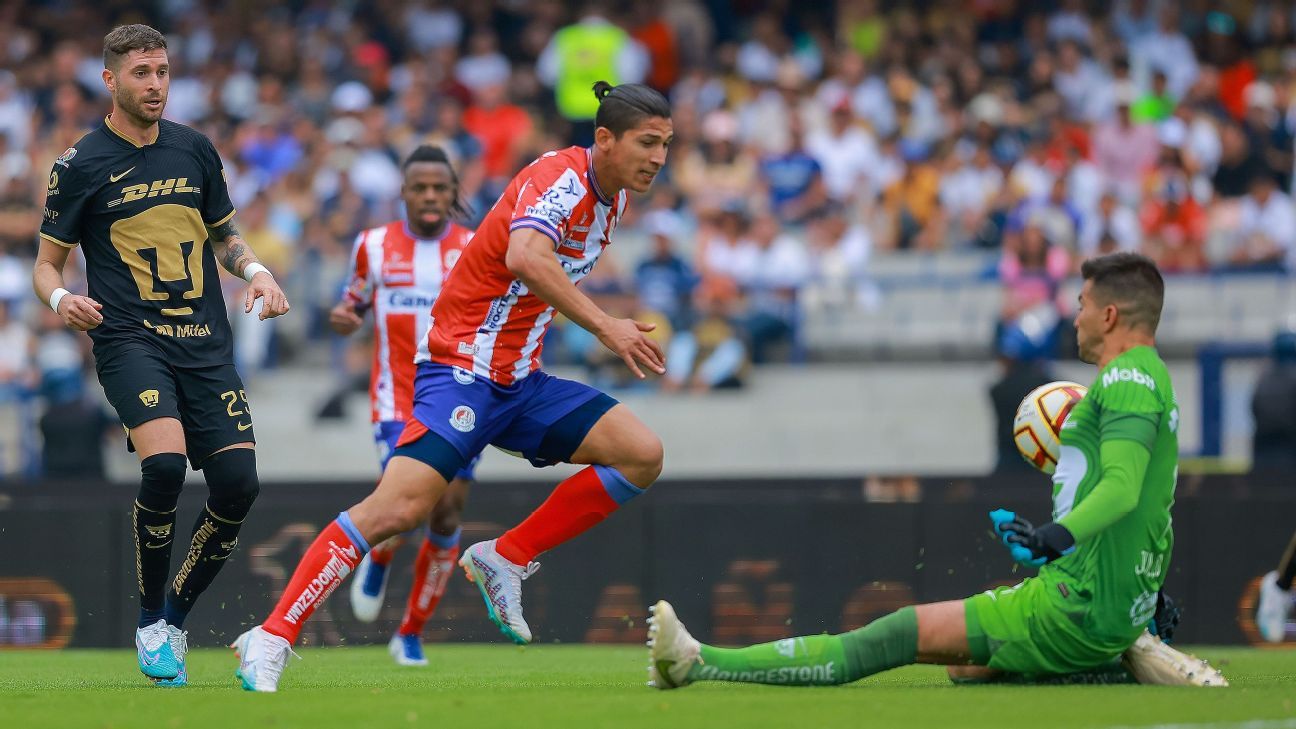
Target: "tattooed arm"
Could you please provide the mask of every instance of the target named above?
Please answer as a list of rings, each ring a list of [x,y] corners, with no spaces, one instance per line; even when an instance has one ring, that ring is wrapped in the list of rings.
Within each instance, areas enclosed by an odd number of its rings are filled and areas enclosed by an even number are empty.
[[[232,218],[218,226],[209,229],[214,252],[220,265],[231,273],[242,278],[248,265],[258,261],[257,256],[243,239]]]
[[[260,262],[252,249],[244,240],[232,220],[208,229],[215,254],[221,266],[238,277],[248,279],[250,284],[245,297],[245,312],[251,313],[256,298],[263,298],[263,306],[259,315],[262,320],[286,314],[290,307],[285,295],[272,275],[263,266],[251,277],[246,276],[247,268]]]

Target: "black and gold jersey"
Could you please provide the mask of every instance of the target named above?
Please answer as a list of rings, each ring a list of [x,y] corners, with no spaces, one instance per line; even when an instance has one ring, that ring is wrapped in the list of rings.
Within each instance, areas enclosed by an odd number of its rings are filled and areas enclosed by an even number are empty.
[[[97,357],[119,347],[142,344],[158,349],[173,365],[190,367],[232,362],[231,332],[207,228],[228,222],[234,214],[219,156],[206,136],[181,124],[161,119],[156,140],[142,147],[105,122],[57,159],[50,174],[40,237],[68,248],[80,244],[86,261],[89,296],[103,305],[103,324],[89,331]]]

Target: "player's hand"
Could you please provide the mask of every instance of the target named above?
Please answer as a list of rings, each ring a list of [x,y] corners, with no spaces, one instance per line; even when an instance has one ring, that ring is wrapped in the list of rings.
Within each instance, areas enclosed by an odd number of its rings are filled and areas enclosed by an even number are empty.
[[[329,315],[329,324],[333,331],[344,336],[352,334],[362,326],[364,320],[356,311],[353,306],[346,301],[342,301],[332,308]]]
[[[1037,528],[1032,523],[1010,511],[998,509],[989,513],[995,533],[1009,550],[1014,560],[1024,566],[1039,567],[1073,552],[1075,548],[1075,540],[1072,534],[1064,527],[1054,522]]]
[[[655,324],[642,322],[631,319],[611,319],[604,329],[598,333],[598,337],[605,347],[617,355],[638,378],[644,379],[645,375],[638,365],[642,364],[649,369],[659,375],[665,373],[664,355],[658,343],[644,334],[657,328]]]
[[[59,303],[58,312],[67,327],[81,331],[88,331],[97,327],[103,322],[102,305],[90,297],[71,294],[66,294]]]
[[[263,300],[262,309],[258,319],[263,320],[280,316],[290,311],[290,306],[285,296],[273,276],[264,272],[259,272],[253,276],[245,297],[245,314],[252,311],[255,300],[259,298]]]

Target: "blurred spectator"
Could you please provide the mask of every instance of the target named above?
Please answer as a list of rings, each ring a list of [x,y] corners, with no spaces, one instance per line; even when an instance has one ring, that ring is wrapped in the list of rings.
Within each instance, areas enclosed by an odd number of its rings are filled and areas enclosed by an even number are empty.
[[[26,323],[13,316],[13,304],[10,300],[0,299],[0,402],[12,400],[22,397],[36,385],[36,373],[33,367],[33,357],[36,341]]]
[[[1159,10],[1157,31],[1141,37],[1130,45],[1130,54],[1135,70],[1135,77],[1146,80],[1154,71],[1160,71],[1166,75],[1168,92],[1172,98],[1181,98],[1196,78],[1198,65],[1190,40],[1179,29],[1178,24],[1180,17],[1179,9],[1172,3],[1167,3]]]
[[[1116,111],[1114,119],[1097,125],[1093,135],[1093,148],[1094,160],[1099,169],[1120,198],[1127,203],[1136,204],[1140,198],[1140,188],[1144,175],[1155,163],[1158,145],[1156,127],[1146,124],[1135,124],[1131,117],[1131,109],[1136,91],[1131,84],[1119,86],[1114,92]]]
[[[917,145],[903,145],[904,163],[902,176],[888,187],[884,195],[883,204],[891,222],[892,232],[883,242],[884,248],[906,250],[934,250],[943,244],[943,215],[938,200],[940,176],[935,166],[927,162],[925,149]]]
[[[676,241],[682,239],[685,231],[677,213],[667,210],[655,210],[644,217],[643,226],[653,242],[650,256],[641,261],[635,271],[635,282],[641,308],[654,311],[666,317],[677,330],[686,328],[691,324],[692,314],[689,309],[692,292],[697,283],[697,278],[691,268],[675,251]]]
[[[1270,270],[1282,270],[1285,264],[1296,262],[1296,209],[1290,196],[1278,190],[1274,179],[1266,174],[1258,174],[1251,182],[1249,194],[1242,201],[1239,224],[1228,259],[1228,264],[1240,268]]]
[[[631,35],[648,53],[649,69],[644,83],[664,93],[674,86],[680,75],[680,62],[675,30],[663,14],[663,4],[655,0],[635,0],[632,9],[632,22]]]
[[[1098,119],[1102,110],[1099,102],[1104,88],[1110,81],[1099,65],[1084,55],[1079,39],[1070,38],[1061,42],[1058,49],[1057,66],[1052,79],[1053,86],[1063,99],[1070,117],[1092,121]]]
[[[1249,139],[1249,146],[1259,158],[1270,175],[1277,179],[1280,189],[1289,190],[1293,161],[1293,136],[1289,120],[1277,107],[1277,93],[1272,85],[1262,81],[1256,81],[1246,88],[1245,95],[1247,109],[1243,124]]]
[[[845,211],[840,205],[830,203],[812,214],[808,221],[806,232],[810,271],[807,283],[800,295],[807,309],[840,309],[855,306],[867,307],[876,293],[875,288],[868,279],[867,267],[872,251],[872,239],[863,224],[850,224]]]
[[[805,148],[819,165],[827,195],[833,200],[844,204],[871,203],[880,192],[874,185],[872,174],[878,163],[877,143],[871,133],[855,124],[854,114],[848,97],[842,96],[833,104],[827,126],[812,132],[806,137]]]
[[[757,172],[757,166],[751,155],[738,145],[738,123],[729,112],[713,112],[705,117],[702,124],[702,144],[681,153],[679,161],[675,163],[674,181],[692,204],[695,213],[701,217],[743,203],[750,194]]]
[[[1129,207],[1121,204],[1112,193],[1105,193],[1100,199],[1097,211],[1085,217],[1080,234],[1078,252],[1083,259],[1099,254],[1101,243],[1104,239],[1110,239],[1113,250],[1136,251],[1140,250],[1142,242],[1141,224],[1137,214]]]
[[[6,141],[6,147],[10,150],[23,151],[27,149],[31,138],[33,117],[33,109],[28,97],[19,88],[16,76],[9,69],[0,69],[0,134]]]
[[[1153,71],[1151,89],[1138,98],[1132,106],[1130,112],[1132,121],[1137,124],[1160,122],[1168,118],[1174,111],[1176,100],[1168,91],[1168,82],[1166,74],[1160,70]]]
[[[1162,271],[1167,273],[1198,272],[1206,269],[1205,243],[1207,222],[1205,215],[1190,193],[1188,178],[1183,174],[1160,177],[1156,189],[1151,190],[1142,211],[1142,224],[1146,238],[1143,253],[1154,260]]]
[[[506,56],[500,52],[498,35],[492,30],[484,27],[473,31],[469,38],[468,53],[455,64],[454,76],[457,81],[475,94],[487,87],[502,87],[507,84],[511,74],[510,64]]]
[[[599,105],[591,90],[595,82],[604,80],[614,85],[642,82],[649,71],[649,56],[643,47],[621,28],[609,19],[606,4],[602,2],[586,2],[579,21],[558,30],[541,53],[536,65],[536,72],[541,82],[553,89],[555,103],[560,114],[572,124],[570,143],[585,146],[593,142],[593,119]]]
[[[520,167],[530,161],[522,159],[522,153],[529,141],[533,128],[532,120],[524,109],[508,102],[507,89],[503,84],[490,84],[476,88],[473,104],[463,113],[463,129],[482,144],[481,156],[483,180],[481,198],[488,204],[497,198]]]
[[[748,238],[734,252],[735,277],[743,293],[745,307],[739,319],[750,345],[752,361],[758,364],[773,360],[778,345],[788,345],[787,357],[796,357],[798,313],[797,304],[798,292],[810,274],[806,249],[798,240],[781,231],[778,219],[772,213],[764,212],[754,216]]]
[[[697,316],[690,326],[675,333],[668,346],[666,356],[666,372],[662,380],[662,389],[667,392],[675,392],[687,389],[694,393],[702,393],[717,389],[741,388],[749,362],[746,349],[728,311],[729,295],[702,287],[698,292],[695,305]]]
[[[999,350],[1004,351],[1035,351],[1049,357],[1055,351],[1061,314],[1057,300],[1059,286],[1071,270],[1071,258],[1062,247],[1052,244],[1046,237],[1045,230],[1029,220],[1014,244],[1006,248],[999,265],[999,277],[1004,286],[1004,302],[996,334]]]
[[[988,146],[979,143],[969,162],[960,164],[956,154],[952,154],[948,164],[952,168],[942,175],[938,194],[941,205],[949,218],[951,239],[960,245],[971,245],[979,247],[995,247],[999,245],[1004,218],[1004,208],[1006,204],[1003,172],[994,164]]]
[[[827,197],[822,166],[806,149],[803,123],[797,113],[788,116],[790,147],[784,152],[766,157],[760,164],[760,180],[767,192],[769,207],[783,224],[799,224],[809,212],[822,205]]]
[[[1252,471],[1289,474],[1296,468],[1296,331],[1289,330],[1277,334],[1273,341],[1273,359],[1257,381],[1251,403],[1255,426],[1252,444]]]
[[[1251,182],[1255,177],[1268,173],[1265,164],[1251,144],[1242,127],[1238,123],[1226,122],[1221,125],[1220,132],[1221,149],[1219,162],[1212,178],[1212,185],[1217,196],[1224,198],[1240,198],[1247,193]]]

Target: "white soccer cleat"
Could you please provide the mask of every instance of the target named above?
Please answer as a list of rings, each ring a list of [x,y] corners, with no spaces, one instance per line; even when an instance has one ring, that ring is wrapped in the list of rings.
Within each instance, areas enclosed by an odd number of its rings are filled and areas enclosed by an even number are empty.
[[[1225,687],[1229,685],[1224,676],[1206,661],[1181,652],[1164,643],[1160,638],[1144,631],[1135,642],[1122,656],[1122,662],[1140,684],[1211,687]]]
[[[260,692],[276,692],[280,678],[290,656],[297,656],[286,639],[266,632],[261,626],[257,626],[240,635],[230,646],[235,652],[241,662],[235,676],[240,679],[245,690]]]
[[[168,643],[178,664],[178,674],[172,679],[155,678],[151,679],[155,686],[169,688],[187,686],[187,672],[185,662],[188,649],[187,638],[187,632],[175,626],[167,625]]]
[[[651,614],[648,619],[649,675],[649,686],[664,690],[679,688],[691,684],[688,675],[692,667],[701,662],[700,653],[701,643],[690,635],[683,623],[679,620],[669,602],[662,600],[649,608]]]
[[[1281,643],[1285,638],[1287,623],[1292,608],[1293,596],[1291,592],[1282,590],[1277,584],[1277,571],[1268,573],[1262,578],[1256,610],[1255,623],[1262,638],[1269,643]]]
[[[521,581],[535,573],[540,565],[536,562],[529,563],[525,568],[514,564],[498,554],[496,550],[496,539],[474,544],[466,549],[459,561],[469,580],[476,584],[487,606],[490,619],[499,627],[502,633],[521,646],[531,642],[532,633],[523,616],[521,597]]]
[[[379,565],[373,562],[370,554],[366,553],[355,571],[350,588],[350,598],[354,616],[361,622],[370,623],[376,620],[383,606],[391,565]]]
[[[168,627],[164,619],[159,619],[153,624],[137,629],[135,639],[137,650],[137,662],[142,673],[151,680],[160,679],[174,679],[179,675],[180,665],[172,650],[169,640]]]

